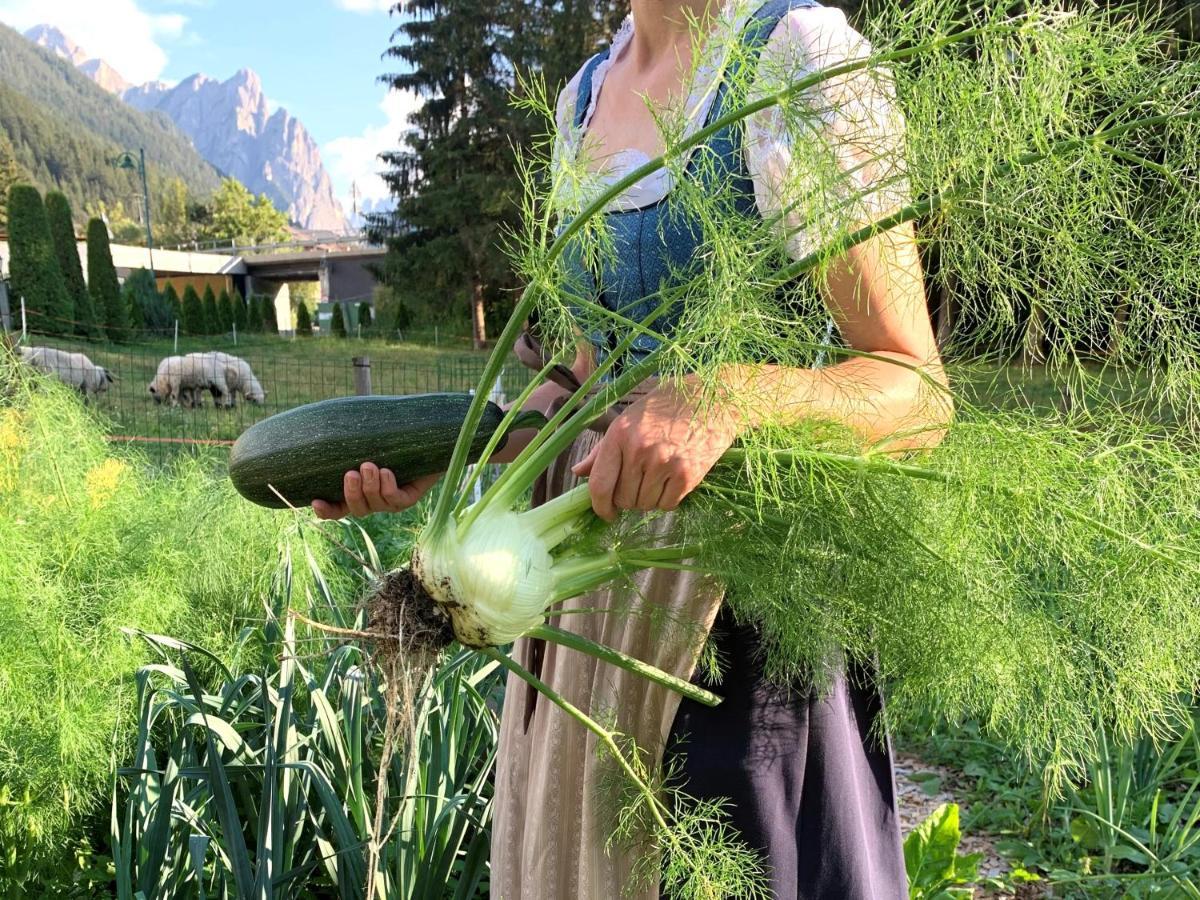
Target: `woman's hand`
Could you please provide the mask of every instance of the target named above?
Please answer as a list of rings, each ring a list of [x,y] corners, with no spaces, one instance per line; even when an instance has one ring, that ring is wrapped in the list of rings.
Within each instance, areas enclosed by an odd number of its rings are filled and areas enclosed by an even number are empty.
[[[335,503],[314,499],[312,506],[319,519],[338,519],[348,515],[361,517],[377,512],[401,512],[415,505],[441,477],[441,473],[422,477],[406,484],[398,484],[393,472],[388,469],[381,469],[373,463],[364,462],[358,470],[347,471],[344,476],[344,502]]]
[[[612,521],[620,510],[673,510],[699,484],[736,438],[740,430],[736,416],[710,408],[699,414],[694,402],[674,386],[661,385],[621,413],[587,456],[572,468],[577,476],[588,477],[593,509],[603,520]]]

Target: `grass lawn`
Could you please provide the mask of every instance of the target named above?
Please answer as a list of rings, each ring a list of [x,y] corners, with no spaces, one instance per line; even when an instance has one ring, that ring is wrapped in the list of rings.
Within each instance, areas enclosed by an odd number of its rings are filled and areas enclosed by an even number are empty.
[[[190,441],[233,441],[250,424],[273,413],[318,400],[354,394],[352,357],[365,355],[370,359],[373,394],[400,394],[472,390],[488,358],[486,353],[386,341],[323,338],[293,339],[257,336],[240,338],[237,346],[227,337],[180,338],[178,353],[219,350],[246,358],[266,391],[266,402],[260,406],[240,402],[233,410],[217,409],[208,395],[202,408],[186,409],[156,404],[147,389],[161,360],[175,352],[171,339],[125,344],[92,343],[37,337],[29,343],[78,350],[113,373],[118,381],[94,401],[95,407],[113,421],[113,437],[139,439],[152,457],[178,448]],[[506,368],[502,383],[507,394],[514,394],[527,383],[531,374],[514,359]]]

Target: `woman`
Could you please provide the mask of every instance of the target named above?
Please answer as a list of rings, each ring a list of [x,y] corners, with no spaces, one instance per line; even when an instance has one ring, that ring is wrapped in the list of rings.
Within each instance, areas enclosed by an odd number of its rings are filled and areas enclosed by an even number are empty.
[[[847,671],[819,696],[800,685],[786,690],[766,683],[756,653],[756,634],[722,616],[720,587],[693,573],[655,571],[635,579],[641,600],[710,631],[725,673],[719,689],[726,701],[712,711],[568,649],[522,640],[513,651],[519,660],[576,705],[607,715],[655,761],[667,757],[691,797],[728,799],[731,824],[763,858],[774,898],[872,900],[907,897],[889,748],[875,729],[881,701],[867,671]],[[596,514],[610,521],[623,510],[674,510],[743,431],[760,423],[816,417],[844,422],[872,441],[907,447],[926,439],[892,436],[933,433],[948,411],[929,399],[928,376],[942,377],[926,308],[920,266],[910,226],[902,226],[852,248],[824,275],[820,288],[845,345],[869,353],[817,368],[733,364],[721,373],[730,394],[754,402],[700,407],[686,384],[651,388],[629,405],[602,436],[587,434],[547,473],[536,500],[555,495],[586,476]],[[803,73],[864,52],[865,45],[839,12],[806,0],[774,0],[756,8],[718,7],[716,0],[632,0],[631,14],[609,48],[589,61],[564,89],[558,104],[559,152],[583,159],[606,181],[659,154],[662,138],[649,106],[675,106],[686,96],[691,131],[712,120],[721,106],[720,82],[729,75],[722,49],[705,41],[721,23],[732,28],[751,58]],[[503,710],[492,849],[492,895],[503,900],[656,897],[659,885],[635,880],[636,850],[607,844],[612,825],[596,786],[604,763],[591,736],[518,681],[510,681]],[[899,165],[901,126],[885,89],[848,78],[825,84],[811,96],[831,148],[879,215],[903,201],[880,145],[893,147],[892,165]],[[747,214],[774,218],[791,161],[789,139],[776,115],[760,112],[741,127],[721,130],[707,142],[725,177],[743,182]],[[672,181],[665,173],[637,184],[606,213],[624,249],[617,266],[664,267],[667,255],[694,252],[693,231],[660,215]],[[564,616],[563,625],[684,677],[692,677],[701,642],[665,643],[648,617],[632,615]],[[417,502],[437,478],[400,485],[391,473],[366,463],[345,475],[345,504],[314,503],[323,518],[402,510]],[[605,306],[627,309],[638,301],[638,280],[603,271],[595,284]],[[613,607],[627,596],[605,591],[566,604],[564,609]],[[529,405],[546,411],[565,393],[550,383],[536,391]],[[574,369],[582,377],[606,348],[585,342]],[[871,137],[873,165],[860,159],[864,136]],[[789,245],[797,257],[806,251],[802,232]],[[513,439],[504,454],[510,460],[522,443]]]

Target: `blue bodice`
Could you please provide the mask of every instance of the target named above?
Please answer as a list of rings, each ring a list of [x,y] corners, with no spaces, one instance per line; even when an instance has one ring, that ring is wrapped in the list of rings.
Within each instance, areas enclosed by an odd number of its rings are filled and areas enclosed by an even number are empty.
[[[588,271],[577,247],[563,254],[570,288],[630,320],[641,321],[659,305],[661,288],[694,276],[694,260],[702,239],[702,228],[670,191],[662,200],[641,208],[606,211],[605,224],[611,241],[596,272]],[[683,176],[722,184],[722,194],[731,198],[729,215],[759,216],[753,184],[742,148],[743,123],[738,122],[719,129],[692,152]],[[816,6],[815,0],[770,0],[750,17],[742,36],[746,52],[732,66],[755,61],[779,21],[792,9]],[[588,61],[581,73],[574,111],[574,128],[582,130],[590,100],[595,70],[610,52],[607,48]],[[597,362],[603,361],[625,334],[614,329],[590,328],[586,336],[596,352]],[[630,353],[617,367],[639,361],[656,348],[659,341],[649,334],[635,337]],[[728,73],[717,87],[704,126],[718,120],[726,111],[729,77]],[[676,304],[653,323],[652,329],[669,337],[677,327],[683,310]],[[580,311],[580,321],[596,321],[596,316]]]

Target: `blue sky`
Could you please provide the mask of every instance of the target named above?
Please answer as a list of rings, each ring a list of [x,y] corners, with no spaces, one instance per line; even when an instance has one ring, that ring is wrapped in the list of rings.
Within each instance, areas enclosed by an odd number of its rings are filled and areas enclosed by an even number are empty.
[[[271,104],[282,105],[305,124],[319,145],[338,195],[347,207],[351,180],[367,198],[385,194],[374,156],[381,150],[397,145],[412,98],[388,92],[376,79],[393,65],[381,59],[398,19],[388,14],[389,0],[0,0],[0,21],[22,30],[44,21],[59,28],[90,55],[103,58],[132,83],[159,78],[174,83],[198,71],[223,80],[244,66],[257,70]]]

